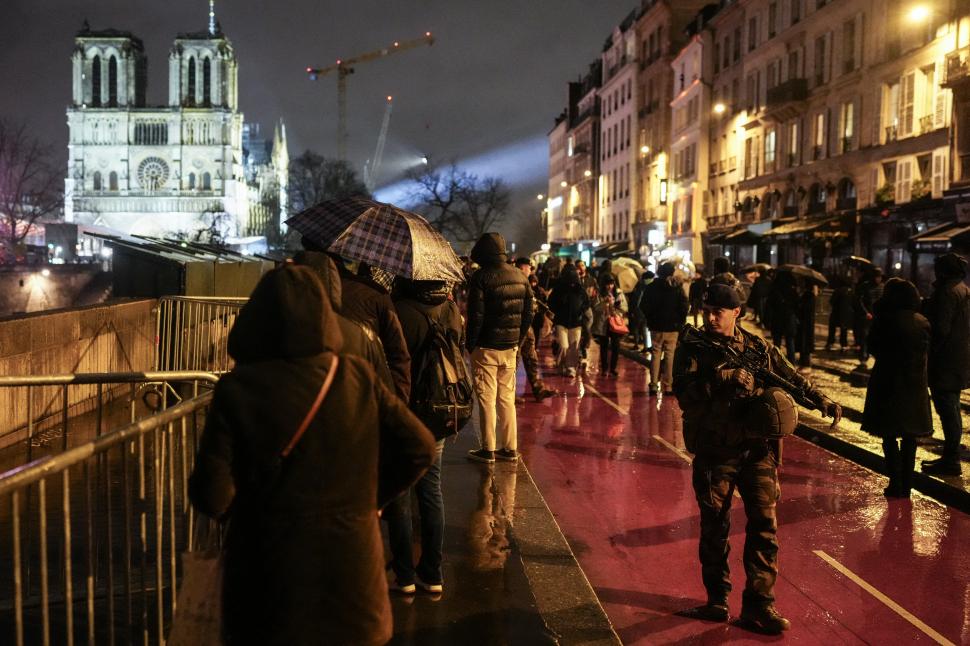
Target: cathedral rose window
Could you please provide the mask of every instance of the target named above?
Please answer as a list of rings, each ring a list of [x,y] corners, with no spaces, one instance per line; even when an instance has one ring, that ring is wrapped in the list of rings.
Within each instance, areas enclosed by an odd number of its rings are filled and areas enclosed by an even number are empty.
[[[169,176],[169,168],[165,161],[157,157],[148,157],[139,164],[137,174],[140,186],[149,191],[159,190],[167,180]]]

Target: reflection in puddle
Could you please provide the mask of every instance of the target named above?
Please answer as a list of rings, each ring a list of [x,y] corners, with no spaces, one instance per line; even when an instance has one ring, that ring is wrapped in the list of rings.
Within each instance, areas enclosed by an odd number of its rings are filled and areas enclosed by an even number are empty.
[[[471,568],[479,570],[492,570],[504,568],[510,548],[510,532],[513,520],[517,474],[517,468],[515,464],[482,465],[478,488],[476,509],[472,512],[468,527],[470,562]]]

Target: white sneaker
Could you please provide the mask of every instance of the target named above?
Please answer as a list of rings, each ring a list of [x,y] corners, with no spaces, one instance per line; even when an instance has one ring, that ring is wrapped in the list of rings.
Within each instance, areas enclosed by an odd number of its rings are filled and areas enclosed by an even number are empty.
[[[417,578],[416,581],[418,587],[423,591],[427,593],[434,594],[441,594],[443,591],[443,584],[440,583],[436,584],[431,584],[423,582],[420,578]]]
[[[388,583],[388,588],[391,592],[395,592],[399,594],[406,595],[414,595],[416,592],[416,585],[412,583],[413,584],[399,585],[396,581]]]

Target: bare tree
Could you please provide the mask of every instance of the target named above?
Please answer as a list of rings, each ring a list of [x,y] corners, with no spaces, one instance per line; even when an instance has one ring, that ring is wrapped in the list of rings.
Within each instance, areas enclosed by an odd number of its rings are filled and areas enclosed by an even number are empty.
[[[431,169],[409,175],[414,187],[411,197],[419,205],[418,209],[445,235],[460,243],[472,243],[485,233],[493,230],[507,215],[510,203],[510,193],[504,182],[498,177],[482,177],[460,170],[454,163],[445,170]]]
[[[288,198],[290,213],[297,213],[321,201],[354,196],[369,196],[369,192],[354,170],[346,161],[330,159],[308,150],[289,162]]]
[[[26,124],[17,124],[0,119],[0,222],[3,228],[0,234],[9,253],[21,245],[28,234],[32,225],[40,219],[58,212],[63,205],[63,175],[54,165],[50,146],[32,136]]]

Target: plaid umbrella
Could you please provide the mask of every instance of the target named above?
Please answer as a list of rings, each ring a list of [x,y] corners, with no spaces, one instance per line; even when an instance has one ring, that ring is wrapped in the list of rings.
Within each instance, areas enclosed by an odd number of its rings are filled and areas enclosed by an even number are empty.
[[[460,262],[450,245],[423,217],[391,205],[363,198],[349,198],[321,203],[294,216],[287,223],[318,244],[345,258],[367,263],[395,275],[417,280],[441,280],[451,282],[464,281]]]

